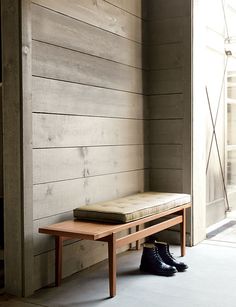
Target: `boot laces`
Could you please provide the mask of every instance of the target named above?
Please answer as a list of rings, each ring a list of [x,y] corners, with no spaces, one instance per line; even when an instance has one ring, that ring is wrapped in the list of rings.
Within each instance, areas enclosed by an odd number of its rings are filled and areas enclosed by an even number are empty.
[[[173,253],[170,253],[170,252],[167,246],[166,247],[166,252],[169,257],[173,260],[175,260]]]
[[[154,249],[154,253],[155,257],[158,261],[162,261],[162,259],[160,255],[159,254],[157,249]]]

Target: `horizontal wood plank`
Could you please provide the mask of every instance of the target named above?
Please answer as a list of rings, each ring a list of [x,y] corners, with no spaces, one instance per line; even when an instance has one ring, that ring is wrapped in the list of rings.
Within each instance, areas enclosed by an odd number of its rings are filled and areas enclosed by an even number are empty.
[[[102,0],[62,0],[58,1],[50,0],[33,0],[32,2],[46,7],[56,11],[60,13],[71,17],[95,26],[102,29],[106,30],[126,38],[142,43],[142,35],[141,31],[142,27],[141,19],[137,17],[125,12],[119,8],[106,2]]]
[[[83,240],[73,244],[67,245],[63,247],[63,266],[62,276],[63,278],[79,271],[94,264],[107,258],[107,248],[106,243],[102,242],[96,242]],[[54,254],[54,250],[46,253],[41,254],[34,257],[34,288],[35,290],[54,282],[55,275],[54,274],[54,260],[55,262]],[[80,290],[83,291],[83,290],[80,286]]]
[[[182,67],[184,63],[184,55],[185,51],[184,46],[182,42],[177,42],[179,43],[172,43],[157,45],[147,46],[143,47],[145,48],[144,52],[146,52],[147,56],[147,60],[149,63],[149,68],[153,70],[158,69],[172,69]]]
[[[181,145],[150,145],[150,164],[152,168],[169,169],[182,169],[183,167],[183,146]]]
[[[105,1],[110,3],[132,14],[141,18],[142,16],[142,0],[127,0],[105,0]]]
[[[148,33],[148,44],[160,44],[173,43],[184,42],[185,40],[186,29],[189,25],[189,23],[190,17],[181,17],[177,18],[173,18],[160,20],[147,21],[146,25]],[[156,30],[159,29],[159,31]]]
[[[67,148],[36,149],[33,150],[34,172],[34,176],[33,180],[34,184],[55,181],[72,179],[93,176],[143,169],[144,167],[144,145],[135,145],[129,146],[115,146],[89,147]]]
[[[164,169],[151,169],[150,172],[150,189],[154,191],[171,192],[179,193],[183,193],[183,182],[182,175],[183,177],[183,172],[182,170]]]
[[[150,136],[151,144],[182,144],[183,140],[183,121],[182,119],[178,119],[176,120],[152,120],[150,124]]]
[[[107,145],[118,145],[139,144],[143,144],[143,121],[139,120],[106,118],[92,117],[59,115],[39,114],[33,114],[33,148],[63,147],[88,146]]]
[[[34,186],[34,195],[35,199],[34,206],[34,254],[36,255],[54,248],[54,241],[51,236],[45,236],[37,232],[39,228],[73,218],[73,209],[86,203],[92,203],[110,200],[144,191],[144,171],[136,171],[112,175],[100,176],[84,179],[80,179],[76,180],[70,184],[70,181]],[[48,189],[51,189],[51,195],[47,194]],[[84,189],[80,189],[82,184],[84,185]]]
[[[96,116],[115,117],[143,119],[144,103],[142,95],[119,91],[101,88],[66,82],[35,77],[34,77],[32,79],[32,106],[33,112],[53,113]]]
[[[72,210],[80,205],[85,204],[85,196],[84,179],[74,179],[76,180],[63,181],[55,183],[51,183],[36,185],[33,189],[34,215],[34,219],[40,218],[48,216],[52,216],[58,214]]]
[[[33,237],[34,255],[38,255],[54,249],[55,247],[55,241],[53,236],[46,236],[42,234],[41,235],[38,231],[40,227],[44,227],[53,223],[58,223],[66,220],[73,219],[73,214],[72,210],[70,211],[65,213],[52,216],[43,219],[35,220],[33,223]],[[69,241],[65,244],[72,243],[78,241],[78,239],[76,240],[74,239]]]
[[[131,66],[142,68],[142,55],[141,44],[131,41],[107,31],[95,27],[83,22],[71,18],[37,5],[32,4],[32,37],[33,39],[45,42],[75,50],[92,55],[94,55]]]
[[[48,182],[53,181],[73,179],[77,178],[81,178],[85,176],[85,161],[84,154],[85,150],[82,146],[77,148],[67,148],[35,149],[33,151],[33,183],[35,184]]]
[[[36,76],[84,84],[132,92],[137,93],[142,93],[142,71],[139,69],[127,66],[78,52],[59,47],[36,41],[32,41],[32,74]]]
[[[149,72],[148,79],[148,85],[147,90],[149,95],[160,94],[184,93],[184,89],[185,81],[189,76],[184,77],[184,69],[182,68],[177,68],[175,69],[170,69],[152,70]]]
[[[169,94],[165,95],[153,95],[148,97],[149,118],[152,119],[168,119],[183,118],[184,116],[184,95],[182,94]]]
[[[144,180],[145,170],[139,170],[137,171],[133,171],[122,173],[113,174],[104,176],[98,176],[87,178],[85,182],[86,198],[86,203],[92,203],[109,200],[129,195],[144,191]]]
[[[148,20],[160,20],[167,19],[190,16],[191,12],[191,1],[187,0],[180,0],[176,1],[170,0],[148,0],[147,3],[147,16]]]
[[[144,191],[144,173],[143,169],[138,171],[133,171],[121,173],[77,179],[34,185],[33,191],[34,199],[34,220],[40,219],[58,214],[64,214],[65,212],[69,212],[83,204],[109,200]]]

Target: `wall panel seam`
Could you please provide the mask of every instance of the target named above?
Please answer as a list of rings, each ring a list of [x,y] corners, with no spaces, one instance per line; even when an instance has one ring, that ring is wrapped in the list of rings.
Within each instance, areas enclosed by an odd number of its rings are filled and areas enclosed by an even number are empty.
[[[122,89],[123,90],[114,88],[109,87],[101,86],[100,86],[93,84],[78,82],[74,81],[70,81],[63,79],[54,78],[50,77],[46,77],[39,75],[32,74],[33,77],[41,78],[51,80],[66,82],[70,83],[83,85],[88,86],[100,88],[105,89],[112,90],[116,91],[129,93],[139,95],[143,95],[142,93],[134,92]]]
[[[93,27],[97,28],[106,32],[111,33],[115,35],[123,38],[129,41],[135,42],[136,43],[140,45],[142,45],[142,42],[136,41],[132,39],[126,37],[111,31],[108,31],[108,30],[89,23],[77,18],[71,16],[66,14],[64,14],[61,12],[50,8],[36,3],[33,0],[32,2],[33,4],[49,10],[61,15],[62,15],[75,20],[78,21],[83,22],[81,23],[87,24]]]
[[[110,144],[106,145],[108,144],[102,145],[104,144],[93,146],[95,145],[83,145],[79,146],[81,145],[69,146],[59,146],[43,147],[33,147],[33,150],[42,149],[58,149],[63,148],[61,149],[66,148],[74,148],[89,147],[87,148],[95,147],[99,147],[116,146],[137,146],[146,145],[143,143],[138,143],[134,144]]]
[[[145,19],[137,15],[134,15],[136,14],[129,12],[131,11],[126,10],[123,8],[110,2],[107,0],[102,0],[105,2],[117,8],[118,8],[123,11],[129,14],[138,18],[139,19],[141,19],[141,21],[145,21]],[[129,1],[131,0],[127,0]]]
[[[100,177],[112,175],[128,173],[135,172],[143,171],[144,170],[149,168],[139,168],[137,169],[126,170],[118,171],[119,172],[102,173],[94,175],[87,175],[79,177],[72,178],[66,179],[57,180],[42,182],[38,183],[34,183],[33,186],[37,186],[45,184],[55,183],[60,182],[71,181],[81,179],[88,179],[96,177]]]
[[[67,50],[72,51],[76,53],[84,54],[92,57],[105,60],[109,62],[116,63],[120,65],[122,65],[126,67],[130,67],[141,71],[148,71],[147,69],[133,66],[131,65],[125,64],[121,62],[113,60],[103,57],[93,54],[82,51],[76,49],[70,48],[60,45],[44,41],[36,39],[32,39],[32,41],[33,41],[48,45],[60,48]]]
[[[36,111],[31,112],[34,114],[57,115],[60,116],[82,117],[95,118],[100,118],[119,119],[130,120],[143,121],[143,118],[136,118],[128,117],[112,116],[96,115],[78,114],[72,113],[68,113],[48,112]]]

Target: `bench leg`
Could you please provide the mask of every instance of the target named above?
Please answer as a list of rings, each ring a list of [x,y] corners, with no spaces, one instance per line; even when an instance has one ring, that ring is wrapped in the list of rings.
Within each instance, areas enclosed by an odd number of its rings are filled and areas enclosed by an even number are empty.
[[[181,247],[181,256],[183,257],[185,255],[186,249],[186,209],[183,209],[182,212],[183,221],[180,225]]]
[[[108,248],[109,266],[109,283],[110,293],[110,297],[114,297],[116,294],[116,236],[117,235],[113,234],[108,238]]]
[[[136,250],[139,250],[141,247],[141,243],[140,242],[142,241],[138,240],[136,242]],[[140,229],[140,227],[138,224],[136,227],[136,231],[137,233]]]
[[[56,287],[60,286],[61,282],[62,272],[62,254],[63,238],[60,236],[56,236],[55,239],[55,283]]]

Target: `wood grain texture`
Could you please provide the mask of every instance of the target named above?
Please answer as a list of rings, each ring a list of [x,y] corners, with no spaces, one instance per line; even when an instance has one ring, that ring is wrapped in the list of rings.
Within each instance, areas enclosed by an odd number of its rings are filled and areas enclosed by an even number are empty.
[[[222,221],[222,217],[225,217],[225,202],[224,198],[218,198],[216,200],[206,204],[206,227],[212,226],[213,225],[218,222]]]
[[[4,163],[3,167],[4,177],[4,229],[5,233],[4,252],[4,264],[7,269],[5,272],[5,291],[10,294],[22,296],[23,292],[23,273],[24,269],[23,262],[24,253],[23,228],[24,227],[22,218],[23,214],[23,194],[22,189],[23,185],[22,174],[22,107],[21,95],[22,93],[21,80],[21,65],[22,61],[21,46],[21,26],[20,19],[21,9],[18,0],[1,0],[1,18],[2,26],[1,31],[2,47],[2,70],[4,83],[3,84],[3,103],[2,107],[3,121],[3,159]]]
[[[162,20],[175,18],[182,17],[188,17],[191,10],[191,1],[181,0],[176,1],[170,0],[148,0],[149,2],[147,16],[146,16],[148,20]]]
[[[81,147],[76,148],[64,148],[38,149],[34,149],[33,153],[34,169],[34,184],[48,182],[53,181],[73,179],[77,178],[81,178],[85,176],[85,158],[84,156],[85,148]]]
[[[142,16],[142,1],[140,0],[128,0],[130,1],[124,0],[105,0],[105,1],[110,3],[132,14],[141,18]]]
[[[33,3],[39,4],[46,7],[79,20],[103,29],[116,34],[141,43],[142,41],[141,30],[142,26],[140,18],[137,17],[125,12],[119,8],[104,1],[100,0],[78,0],[62,0],[58,1],[50,0],[33,0]]]
[[[64,180],[108,174],[134,170],[139,170],[144,168],[144,145],[128,145],[126,146],[84,147],[70,148],[35,149],[33,153],[34,167],[34,184],[60,180]]]
[[[153,95],[148,97],[149,117],[151,119],[168,119],[183,118],[184,116],[184,95],[182,94],[169,94],[165,95]]]
[[[56,223],[62,222],[66,220],[70,220],[73,219],[73,213],[74,212],[70,211],[65,213],[56,215],[41,219],[35,220],[33,224],[34,228],[33,227],[34,245],[34,250],[33,248],[34,255],[38,255],[52,250],[55,248],[55,241],[53,236],[45,236],[44,234],[40,234],[39,232],[39,228],[41,227],[45,227],[51,224]],[[65,245],[68,244],[74,243],[78,241],[78,239],[74,240],[70,240],[65,242]]]
[[[52,224],[59,223],[70,220],[73,220],[73,211],[66,213],[34,221],[34,254],[35,256],[52,251],[55,249],[55,243],[54,236],[49,235],[45,236],[45,233],[39,233],[39,228],[45,228]],[[64,241],[64,246],[77,243],[82,239],[75,238],[71,238],[71,239]],[[128,234],[128,230],[123,230],[116,236],[120,237]]]
[[[41,219],[46,217],[71,211],[75,208],[86,203],[93,203],[117,198],[139,192],[143,192],[144,188],[144,173],[143,169],[138,171],[133,171],[114,174],[69,180],[49,183],[34,185],[33,196],[34,194],[34,219]]]
[[[182,185],[183,181],[182,180],[183,172],[182,170],[164,169],[151,169],[150,172],[151,179],[150,182],[150,186],[151,190],[155,191],[170,192],[182,193],[183,186]]]
[[[63,269],[62,274],[63,278],[81,270],[94,264],[107,258],[107,247],[105,243],[101,242],[95,242],[82,240],[77,243],[64,246],[63,251]],[[34,289],[38,289],[49,284],[54,282],[54,263],[55,259],[54,254],[54,250],[34,257]]]
[[[20,107],[22,108],[22,115],[21,122],[22,120],[23,148],[22,159],[23,167],[22,165],[23,181],[23,211],[24,211],[22,219],[24,224],[23,228],[24,246],[23,248],[24,252],[23,263],[24,267],[23,295],[26,296],[32,295],[34,289],[32,288],[33,280],[32,272],[33,270],[33,209],[32,205],[33,199],[33,173],[32,150],[32,69],[32,53],[31,13],[31,0],[23,0],[21,3],[21,12],[22,28],[21,32],[22,48],[22,85],[22,103]]]
[[[40,218],[61,213],[72,210],[72,209],[77,207],[85,203],[85,198],[84,179],[77,179],[75,180],[65,181],[54,183],[42,184],[34,186],[33,192],[34,196],[34,219]]]
[[[158,70],[163,69],[170,69],[179,68],[183,66],[185,50],[182,42],[178,42],[180,43],[172,43],[156,45],[148,46],[144,47],[148,50],[144,51],[147,55],[147,61],[152,62],[149,64],[149,68],[153,70],[158,69]]]
[[[155,120],[151,121],[150,126],[150,143],[153,144],[182,144],[183,140],[183,120],[179,119],[177,120]]]
[[[183,146],[181,145],[150,145],[150,164],[152,168],[165,169],[182,169],[183,167]]]
[[[142,93],[142,75],[140,70],[132,67],[127,66],[85,54],[35,41],[33,41],[32,70],[33,75],[42,77],[92,85],[137,93]]]
[[[95,27],[88,24],[60,14],[54,11],[49,10],[43,7],[32,4],[32,38],[41,41],[83,52],[87,54],[94,55],[117,62],[136,67],[142,68],[142,55],[141,44],[131,41],[107,31]]]
[[[86,203],[94,203],[100,201],[104,201],[121,197],[144,191],[144,173],[143,169],[138,171],[133,171],[122,173],[113,174],[105,176],[97,176],[85,179],[86,199]]]
[[[118,145],[139,144],[143,144],[143,121],[139,120],[117,119],[102,118],[59,115],[33,114],[33,148],[58,147],[91,146],[104,145]]]
[[[170,94],[183,93],[184,88],[185,78],[183,68],[177,68],[175,69],[169,69],[153,70],[149,71],[148,80],[148,93],[149,95],[158,94]]]
[[[64,114],[85,115],[97,116],[130,118],[141,119],[143,118],[144,106],[143,96],[140,94],[136,94],[84,85],[48,79],[33,77],[32,80],[32,94],[33,112],[58,113]]]
[[[190,17],[182,17],[178,18],[169,18],[161,20],[158,20],[148,21],[146,27],[147,25],[148,37],[148,42],[150,45],[157,44],[161,44],[174,43],[183,42],[185,39],[185,29],[189,24]],[[161,29],[161,31],[157,31],[156,29]],[[176,1],[171,1],[174,2]]]

